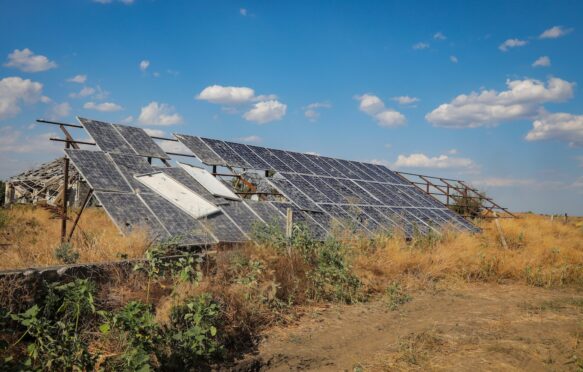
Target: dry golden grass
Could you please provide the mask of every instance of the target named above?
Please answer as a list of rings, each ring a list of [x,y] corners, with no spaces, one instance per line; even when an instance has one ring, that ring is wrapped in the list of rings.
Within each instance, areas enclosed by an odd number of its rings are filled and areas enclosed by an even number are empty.
[[[40,207],[17,205],[5,211],[0,210],[7,218],[7,222],[0,229],[0,269],[8,269],[32,267],[41,267],[62,264],[55,256],[55,250],[60,244],[61,221],[54,218],[51,212]],[[96,208],[89,208],[84,211],[71,242],[73,249],[79,253],[79,262],[98,262],[141,257],[149,244],[147,236],[144,232],[137,232],[127,236],[122,236],[102,209]],[[68,230],[72,227],[72,222],[68,223]]]
[[[406,280],[411,285],[417,283],[423,286],[430,282],[447,280],[452,281],[491,281],[496,282],[517,281],[536,286],[556,286],[574,284],[583,285],[583,228],[579,227],[580,220],[571,220],[568,224],[558,220],[551,221],[549,217],[536,215],[523,215],[518,219],[504,219],[499,221],[509,249],[503,247],[494,222],[486,221],[479,223],[484,232],[476,235],[448,231],[440,238],[433,240],[421,237],[418,241],[408,242],[401,238],[380,239],[372,246],[362,245],[354,245],[354,263],[357,274],[371,290],[381,290],[388,280]]]

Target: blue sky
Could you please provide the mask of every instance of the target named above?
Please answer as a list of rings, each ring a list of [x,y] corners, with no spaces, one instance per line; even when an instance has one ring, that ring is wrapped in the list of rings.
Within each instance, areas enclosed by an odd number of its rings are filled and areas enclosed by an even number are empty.
[[[32,124],[39,117],[73,122],[76,115],[139,126],[167,135],[173,132],[207,136],[359,160],[381,162],[399,170],[466,179],[514,210],[583,215],[583,1],[501,1],[497,2],[369,1],[168,1],[138,0],[0,1],[0,178],[7,178],[33,165],[54,159],[62,150],[45,139],[56,129]]]

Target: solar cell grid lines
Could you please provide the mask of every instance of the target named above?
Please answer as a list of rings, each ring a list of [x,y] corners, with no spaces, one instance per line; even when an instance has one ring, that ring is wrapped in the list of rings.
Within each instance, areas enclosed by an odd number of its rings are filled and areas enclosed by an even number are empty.
[[[78,118],[79,121],[95,141],[97,145],[102,151],[110,153],[132,154],[136,154],[135,151],[111,124],[103,122],[91,120],[83,118]]]
[[[248,240],[247,236],[240,229],[225,213],[217,213],[200,220],[209,231],[217,238],[219,242],[232,243],[237,243],[244,242]]]
[[[70,149],[66,149],[65,152],[79,172],[91,187],[92,189],[100,191],[131,192],[131,188],[122,175],[116,168],[112,160],[104,153],[100,151],[94,151]]]
[[[270,170],[271,166],[267,163],[260,157],[255,154],[251,149],[244,144],[241,144],[230,142],[225,141],[225,143],[250,165],[251,165],[252,169],[261,170]]]
[[[290,182],[283,178],[270,178],[269,181],[279,192],[295,204],[302,210],[320,211],[320,208],[305,194],[297,188]]]
[[[270,169],[278,171],[287,172],[293,172],[293,169],[292,169],[284,163],[268,149],[263,147],[255,146],[251,145],[247,145],[255,154],[264,160],[270,165]]]
[[[224,142],[219,140],[212,139],[200,137],[201,140],[205,143],[218,155],[223,159],[224,159],[227,165],[236,167],[245,168],[252,168],[252,166],[248,163]]]
[[[142,128],[113,124],[113,126],[119,133],[130,145],[138,155],[163,159],[170,159],[168,155],[154,141]]]
[[[292,157],[298,162],[302,164],[305,168],[309,170],[311,174],[318,175],[329,176],[329,174],[323,170],[323,169],[318,166],[306,156],[304,154],[295,152],[288,152],[288,154]]]
[[[130,193],[120,193],[96,191],[95,195],[99,202],[115,223],[122,232],[127,233],[140,229],[144,229],[148,231],[153,240],[169,238],[169,234],[148,208],[137,195]]]
[[[237,223],[241,230],[249,236],[251,236],[255,229],[257,224],[264,223],[245,203],[239,202],[231,202],[221,206],[221,208],[231,219]]]
[[[288,154],[290,153],[282,150],[270,149],[269,150],[291,169],[296,173],[311,174],[311,172],[308,168],[304,167],[301,163],[295,160],[295,158]]]
[[[174,134],[174,136],[196,156],[204,163],[210,165],[227,165],[226,161],[219,156],[204,142],[200,138],[188,135],[180,134]]]
[[[221,198],[216,198],[205,188],[192,177],[183,169],[178,167],[156,167],[155,170],[159,170],[165,173],[179,182],[208,201],[215,204],[220,203],[223,201]]]
[[[244,203],[256,213],[266,224],[271,225],[275,224],[283,231],[285,228],[285,221],[282,214],[273,206],[267,202],[261,202],[257,201],[245,200]]]
[[[136,175],[150,173],[154,172],[155,170],[143,157],[135,155],[123,154],[117,154],[111,153],[109,155],[127,181],[132,187],[133,191],[146,192],[152,192],[150,189],[142,184],[133,177]]]
[[[178,244],[186,246],[195,246],[212,244],[218,242],[203,225],[203,224],[178,208],[162,197],[156,194],[141,194],[140,197],[170,234],[173,240]]]
[[[279,173],[289,181],[297,188],[308,196],[317,203],[329,203],[334,201],[331,200],[323,193],[306,180],[302,175],[291,173]]]

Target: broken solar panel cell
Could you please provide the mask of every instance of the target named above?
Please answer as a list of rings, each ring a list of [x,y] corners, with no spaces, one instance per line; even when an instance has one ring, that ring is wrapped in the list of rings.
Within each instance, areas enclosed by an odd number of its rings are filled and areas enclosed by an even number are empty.
[[[95,191],[95,195],[99,202],[121,231],[125,234],[138,229],[146,229],[153,240],[162,240],[166,239],[170,236],[161,224],[137,195],[130,193],[118,193]]]
[[[329,203],[334,201],[331,200],[317,188],[307,181],[302,175],[291,173],[279,173],[289,181],[297,188],[317,203]]]
[[[79,150],[73,149],[65,149],[65,152],[80,173],[93,190],[121,192],[132,192],[130,186],[125,180],[121,173],[117,170],[113,162],[104,152],[98,151]]]
[[[170,238],[177,244],[183,246],[206,245],[216,243],[216,239],[204,228],[203,224],[175,206],[164,198],[156,194],[141,194],[140,197],[150,209],[170,234]]]
[[[95,141],[97,145],[102,151],[110,153],[137,154],[131,147],[111,124],[103,122],[91,120],[83,118],[78,118],[79,121]]]
[[[246,200],[243,202],[254,211],[266,224],[271,225],[275,225],[279,227],[282,232],[285,228],[285,221],[282,214],[273,206],[267,202],[261,202]]]
[[[246,234],[251,235],[255,230],[257,224],[264,224],[250,208],[245,204],[241,202],[231,202],[220,206],[222,209],[234,222],[235,220],[238,225]]]
[[[174,179],[182,184],[206,200],[214,204],[221,203],[222,199],[214,197],[210,192],[187,173],[184,169],[176,167],[156,167],[155,169],[163,172]]]
[[[247,240],[247,238],[243,232],[239,228],[225,213],[221,212],[222,213],[217,213],[199,220],[218,240],[219,242],[234,243],[243,242]]]
[[[163,159],[170,159],[167,155],[142,128],[113,124],[114,127],[139,155]]]
[[[285,179],[281,178],[269,178],[268,181],[283,195],[289,200],[303,210],[320,211],[317,205],[307,196],[297,188],[291,183]]]
[[[246,145],[230,142],[224,141],[225,145],[226,144],[242,158],[250,165],[252,169],[259,170],[269,170],[273,168],[258,156],[250,149]]]
[[[132,187],[135,192],[150,193],[153,192],[133,177],[137,175],[149,173],[153,173],[155,170],[144,158],[136,155],[122,154],[109,154],[115,164],[116,164],[120,171]]]
[[[291,172],[294,171],[289,167],[281,160],[268,149],[267,148],[249,145],[247,145],[255,154],[269,164],[271,169],[278,171]]]
[[[200,138],[188,135],[178,134],[173,134],[176,138],[192,152],[199,160],[208,165],[226,165],[226,162],[211,149],[208,145],[203,142]]]
[[[324,239],[328,233],[326,229],[317,222],[308,214],[289,203],[275,202],[271,202],[282,214],[287,215],[287,209],[290,208],[292,209],[292,224],[303,225],[309,229],[313,237],[317,239]]]
[[[251,168],[253,167],[249,164],[224,142],[223,141],[211,139],[200,137],[202,141],[208,145],[211,149],[223,159],[225,160],[227,165],[236,167],[245,168]]]

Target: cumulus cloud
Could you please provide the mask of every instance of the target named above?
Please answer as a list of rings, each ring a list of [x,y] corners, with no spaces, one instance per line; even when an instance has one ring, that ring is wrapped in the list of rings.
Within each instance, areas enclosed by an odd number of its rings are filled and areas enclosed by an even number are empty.
[[[18,77],[8,77],[0,80],[0,120],[10,118],[16,116],[21,110],[20,103],[33,104],[39,101],[47,102],[48,98],[42,96],[43,85],[40,83]]]
[[[438,32],[433,35],[433,39],[438,40],[446,40],[447,38],[442,32]]]
[[[414,153],[409,155],[399,155],[394,165],[395,167],[402,168],[426,168],[449,169],[474,169],[477,167],[473,160],[467,158],[455,157],[451,157],[445,154],[432,157],[430,157],[422,153]]]
[[[421,50],[429,48],[430,45],[427,43],[423,42],[419,42],[415,44],[411,47],[415,50]]]
[[[246,136],[237,138],[236,141],[239,142],[253,144],[257,144],[262,142],[262,138],[256,135],[249,135],[251,136]]]
[[[202,100],[217,104],[222,104],[231,105],[244,103],[253,100],[255,96],[255,93],[253,89],[246,87],[237,87],[229,86],[213,85],[205,88],[195,97],[195,99]]]
[[[152,125],[158,125],[165,126],[179,124],[182,122],[182,118],[175,110],[173,106],[163,103],[159,103],[155,101],[151,101],[147,106],[142,107],[138,120],[141,124]]]
[[[508,39],[501,44],[498,48],[502,51],[505,52],[512,48],[521,47],[526,45],[527,41],[519,39],[513,38],[515,39]]]
[[[554,26],[544,31],[539,37],[541,39],[553,39],[561,37],[566,35],[572,31],[572,29],[566,29],[562,26]]]
[[[123,109],[122,106],[112,102],[95,103],[93,102],[86,102],[83,106],[83,108],[103,112],[112,112],[119,111]]]
[[[7,126],[0,128],[0,152],[7,153],[39,153],[43,152],[58,153],[62,153],[62,146],[48,139],[57,133],[45,133],[34,135],[26,135],[22,132],[10,126]]]
[[[572,147],[583,147],[583,115],[575,115],[567,113],[544,113],[533,122],[532,129],[528,132],[525,138],[528,141],[551,140],[557,140],[566,142]]]
[[[558,102],[570,99],[573,95],[574,84],[558,78],[550,78],[546,83],[534,79],[514,80],[506,80],[508,90],[500,92],[493,90],[483,90],[479,93],[473,92],[468,95],[463,94],[458,96],[449,103],[441,105],[425,116],[426,120],[436,126],[456,128],[478,127],[488,125],[496,125],[502,122],[530,117],[534,117],[541,109],[540,105],[546,102]]]
[[[48,70],[57,67],[57,65],[54,61],[50,61],[46,56],[40,55],[36,55],[30,49],[26,48],[22,50],[17,49],[8,55],[8,60],[3,66],[17,68],[22,71],[27,72],[39,72]]]
[[[87,79],[87,75],[83,75],[79,74],[80,75],[77,75],[68,79],[67,78],[67,82],[83,84],[85,83]]]
[[[165,132],[162,130],[158,129],[144,128],[144,130],[148,135],[153,136],[163,137],[165,136]]]
[[[393,97],[392,100],[397,102],[402,105],[409,105],[417,102],[421,100],[420,99],[415,97],[405,96],[396,96],[398,97]]]
[[[551,66],[551,62],[549,57],[547,56],[541,56],[531,65],[534,67],[547,67]]]
[[[268,101],[263,101],[255,103],[252,108],[243,115],[246,120],[255,122],[259,124],[265,124],[274,121],[281,120],[286,113],[287,105],[284,104],[276,100],[270,100]]]
[[[449,57],[449,58],[452,63],[457,64],[458,62],[458,58],[455,56],[453,55]]]
[[[81,98],[93,95],[96,91],[94,88],[85,86],[77,93],[73,93],[69,94],[69,97],[74,98]]]
[[[317,110],[324,108],[324,109],[328,109],[332,107],[333,106],[329,103],[325,102],[317,102],[309,104],[305,107],[304,108],[304,114],[306,118],[313,122],[317,121],[321,113]]]
[[[363,112],[374,118],[381,127],[397,127],[405,124],[406,120],[405,116],[396,110],[390,108],[386,108],[383,101],[377,96],[369,94],[363,94],[354,98],[360,102],[359,109]]]
[[[139,64],[139,66],[140,70],[144,72],[145,71],[147,70],[150,64],[151,63],[147,60],[142,60]]]
[[[243,16],[247,16],[248,12],[247,9],[243,8],[240,8],[239,13]]]
[[[58,119],[64,117],[69,116],[71,111],[71,107],[69,103],[65,102],[64,103],[56,104],[51,108],[49,115],[51,119]]]

